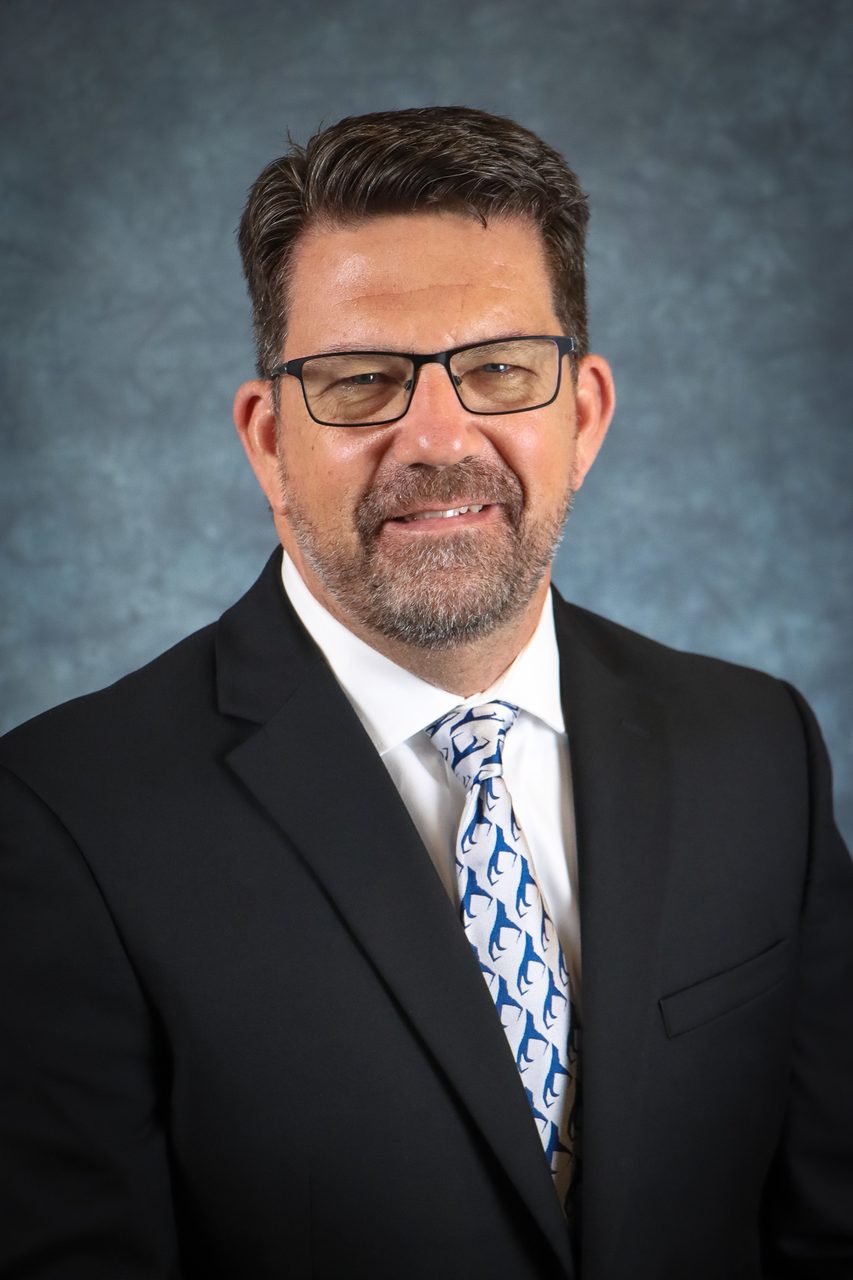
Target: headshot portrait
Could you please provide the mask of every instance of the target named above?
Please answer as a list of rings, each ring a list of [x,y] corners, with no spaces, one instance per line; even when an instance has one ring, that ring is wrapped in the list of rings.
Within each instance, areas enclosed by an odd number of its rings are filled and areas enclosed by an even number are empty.
[[[386,5],[154,4],[144,10],[12,0],[0,17],[7,123],[4,172],[3,666],[0,753],[0,1276],[34,1280],[397,1280],[839,1280],[853,1276],[853,819],[850,364],[845,337],[851,272],[853,16],[837,3],[699,6],[568,3],[522,12],[505,0],[407,15]]]

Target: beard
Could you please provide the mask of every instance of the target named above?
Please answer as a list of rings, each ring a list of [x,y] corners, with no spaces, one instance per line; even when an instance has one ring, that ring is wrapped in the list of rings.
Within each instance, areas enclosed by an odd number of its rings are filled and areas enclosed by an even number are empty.
[[[285,468],[280,462],[280,478],[289,526],[302,555],[343,613],[379,635],[423,649],[447,649],[485,637],[523,612],[538,588],[556,553],[574,494],[570,487],[558,512],[536,519],[526,511],[521,483],[510,469],[481,459],[471,458],[439,470],[401,467],[376,482],[358,504],[353,517],[358,540],[355,552],[329,531],[316,528],[289,493]],[[382,543],[381,530],[388,519],[423,506],[463,506],[483,503],[501,504],[503,519],[480,528],[449,529],[445,535],[416,535],[389,546]]]

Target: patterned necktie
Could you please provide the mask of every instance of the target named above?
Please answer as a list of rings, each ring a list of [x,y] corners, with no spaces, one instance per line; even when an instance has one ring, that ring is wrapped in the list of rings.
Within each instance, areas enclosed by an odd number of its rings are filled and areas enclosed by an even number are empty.
[[[515,1058],[560,1200],[564,1201],[571,1178],[573,1146],[572,1106],[575,1092],[575,1053],[569,1062],[569,1041],[572,1024],[568,974],[556,930],[546,911],[532,871],[528,846],[516,819],[503,774],[502,756],[505,737],[517,717],[518,707],[495,700],[477,707],[458,707],[425,729],[467,792],[456,847],[456,862],[463,926],[473,948]]]

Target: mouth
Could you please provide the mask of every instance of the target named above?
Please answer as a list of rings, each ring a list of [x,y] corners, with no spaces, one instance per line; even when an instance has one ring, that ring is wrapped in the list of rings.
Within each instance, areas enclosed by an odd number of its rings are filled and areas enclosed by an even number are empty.
[[[492,461],[472,457],[446,468],[394,467],[373,484],[360,501],[356,511],[356,527],[363,546],[368,552],[378,540],[389,539],[389,545],[412,545],[416,539],[430,538],[447,545],[464,534],[473,539],[508,528],[517,532],[520,527],[524,504],[521,483],[508,468]]]
[[[462,505],[438,509],[422,509],[391,518],[391,522],[405,524],[429,521],[444,520],[456,520],[469,515],[478,516],[493,504],[482,503]]]

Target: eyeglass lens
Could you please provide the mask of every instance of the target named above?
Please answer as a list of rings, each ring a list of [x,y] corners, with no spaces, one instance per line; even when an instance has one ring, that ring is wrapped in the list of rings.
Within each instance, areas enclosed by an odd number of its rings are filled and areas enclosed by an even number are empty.
[[[401,416],[406,410],[413,391],[415,367],[411,358],[396,353],[365,353],[313,356],[303,364],[302,379],[307,404],[314,418],[331,425],[367,425]],[[559,371],[559,350],[550,339],[518,339],[475,346],[454,354],[449,361],[449,372],[461,404],[473,413],[503,413],[537,407],[551,400],[556,391]]]

